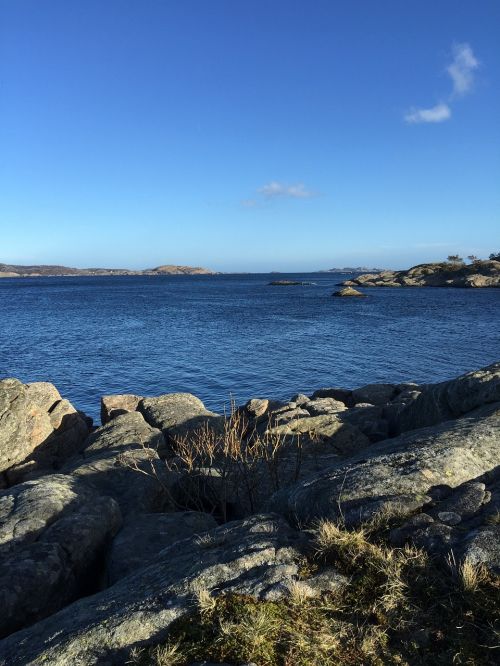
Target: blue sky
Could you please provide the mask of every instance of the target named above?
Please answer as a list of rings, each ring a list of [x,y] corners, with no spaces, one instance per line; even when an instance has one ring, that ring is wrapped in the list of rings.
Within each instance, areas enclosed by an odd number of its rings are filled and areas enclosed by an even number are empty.
[[[500,53],[499,42],[500,4],[497,0],[421,0],[417,3],[401,0],[251,0],[0,0],[0,262],[147,267],[165,263],[201,265],[220,270],[310,270],[355,264],[401,267],[458,253],[485,255],[500,248]]]

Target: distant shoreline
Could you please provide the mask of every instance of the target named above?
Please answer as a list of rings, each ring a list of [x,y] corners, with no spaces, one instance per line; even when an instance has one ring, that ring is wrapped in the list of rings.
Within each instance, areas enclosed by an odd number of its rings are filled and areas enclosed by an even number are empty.
[[[376,274],[381,272],[385,269],[357,267],[349,267],[326,269],[321,269],[314,271],[268,271],[262,272],[240,271],[221,272],[199,267],[171,265],[160,266],[155,268],[141,270],[97,268],[78,268],[49,265],[10,265],[0,263],[0,278],[29,278],[52,277],[85,277],[150,276],[155,277],[169,275],[178,276],[185,275],[190,276],[203,275],[207,276],[222,275],[257,275],[318,274],[343,274],[347,275],[367,273]]]

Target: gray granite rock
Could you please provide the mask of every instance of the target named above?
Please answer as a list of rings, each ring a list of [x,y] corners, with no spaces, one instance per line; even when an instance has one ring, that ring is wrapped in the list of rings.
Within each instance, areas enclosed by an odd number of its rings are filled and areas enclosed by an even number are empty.
[[[0,643],[0,666],[32,666],[45,663],[55,666],[67,666],[71,664],[124,664],[132,646],[157,643],[166,638],[170,624],[193,608],[197,594],[202,590],[212,594],[239,593],[259,599],[276,599],[290,593],[290,587],[298,577],[304,536],[294,531],[279,517],[257,515],[241,522],[229,523],[209,532],[206,538],[193,537],[176,543],[160,552],[146,568],[121,580],[110,588],[95,595],[78,601],[56,614],[23,631],[17,632]]]
[[[52,384],[41,382],[25,385],[15,379],[0,380],[0,473],[6,470],[9,483],[17,482],[26,474],[39,469],[57,469],[65,460],[79,451],[88,433],[88,425],[86,419],[66,400],[62,399],[56,388]]]
[[[165,442],[162,432],[158,429],[151,426],[145,421],[141,413],[134,411],[117,416],[93,432],[84,442],[84,456],[88,457],[103,453],[119,453],[131,449],[148,448],[161,454],[165,453]]]
[[[107,558],[107,582],[111,585],[120,579],[145,567],[160,551],[178,541],[195,535],[199,535],[218,526],[215,520],[210,514],[193,511],[184,512],[143,514],[128,521],[114,539]]]
[[[411,401],[400,414],[398,420],[399,431],[402,432],[431,425],[463,415],[483,405],[500,401],[500,363],[496,363],[479,370],[467,373],[457,378],[437,384],[426,386],[417,399]]]
[[[64,475],[54,474],[40,479],[26,482],[0,492],[0,603],[2,610],[0,617],[0,635],[4,636],[60,609],[79,595],[96,589],[99,576],[97,569],[107,545],[120,526],[121,516],[118,506],[111,498],[100,496],[80,481]]]
[[[440,484],[455,486],[477,477],[500,464],[500,404],[480,409],[463,418],[404,434],[368,447],[345,463],[339,463],[323,473],[306,479],[276,494],[269,505],[272,510],[280,511],[301,524],[307,524],[321,518],[336,519],[343,517],[348,524],[360,523],[380,511],[396,506],[410,513],[430,502],[429,489]]]
[[[158,397],[146,398],[140,401],[138,408],[150,425],[163,431],[167,440],[184,437],[191,432],[207,426],[216,430],[220,429],[223,417],[206,409],[202,401],[192,394],[186,393],[174,393],[162,395]]]
[[[392,384],[369,384],[354,390],[352,394],[355,404],[360,403],[368,403],[374,405],[383,405],[391,401],[391,399],[395,396],[396,390],[396,386]]]
[[[133,394],[120,394],[116,395],[108,395],[101,397],[101,406],[100,413],[102,425],[104,425],[114,417],[129,412],[133,412],[137,410],[139,403],[143,398]]]

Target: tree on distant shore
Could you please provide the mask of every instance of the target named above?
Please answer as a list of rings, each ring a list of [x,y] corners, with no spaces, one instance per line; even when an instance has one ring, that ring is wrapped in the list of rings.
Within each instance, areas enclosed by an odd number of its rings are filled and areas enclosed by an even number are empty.
[[[495,252],[497,253],[492,253],[489,255],[489,259],[492,260],[500,261],[500,252]]]
[[[458,255],[450,255],[447,257],[447,261],[448,261],[451,263],[461,264],[464,263],[464,262],[463,258]]]
[[[479,257],[478,257],[475,255],[468,255],[467,258],[471,263],[475,263],[475,262],[479,261]]]

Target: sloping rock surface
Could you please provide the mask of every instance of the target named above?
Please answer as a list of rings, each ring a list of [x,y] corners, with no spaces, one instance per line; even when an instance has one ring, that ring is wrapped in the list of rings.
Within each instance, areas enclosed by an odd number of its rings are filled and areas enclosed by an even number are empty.
[[[206,538],[193,537],[176,543],[161,552],[145,569],[125,578],[110,588],[91,597],[79,600],[60,612],[27,629],[16,633],[0,643],[0,665],[5,666],[34,666],[42,663],[57,666],[100,664],[124,664],[128,647],[162,641],[165,637],[172,622],[190,610],[198,593],[203,590],[216,594],[232,592],[249,595],[257,599],[275,599],[287,593],[290,585],[298,576],[303,538],[278,517],[259,515],[240,522],[229,523],[210,532]]]
[[[101,497],[81,482],[64,475],[54,474],[37,480],[29,481],[0,492],[0,607],[0,635],[5,635],[57,611],[72,600],[80,593],[95,589],[95,566],[103,556],[104,548],[121,525],[121,515],[117,504],[110,497]]]
[[[489,403],[500,402],[500,363],[495,363],[487,367],[467,373],[457,378],[436,384],[427,386],[417,398],[409,403],[399,415],[397,420],[400,431],[406,431],[432,425],[452,418],[456,418],[471,411],[476,408]]]
[[[378,512],[396,505],[409,513],[421,507],[429,501],[428,492],[434,485],[445,484],[453,487],[479,476],[500,464],[500,403],[482,408],[456,421],[448,421],[439,425],[410,432],[369,447],[343,464],[338,464],[321,474],[313,476],[275,494],[269,505],[271,509],[280,512],[301,524],[307,524],[322,518],[337,520],[342,517],[348,524],[356,524],[368,519]]]
[[[81,457],[71,460],[63,469],[64,473],[80,478],[101,494],[109,495],[117,501],[124,516],[130,516],[135,514],[162,511],[168,506],[168,490],[170,478],[164,462],[159,458],[157,451],[164,449],[164,439],[161,432],[147,424],[139,412],[131,412],[116,417],[90,435],[85,442],[85,449]]]
[[[144,514],[127,522],[114,539],[108,558],[107,569],[107,579],[109,584],[113,584],[118,580],[145,567],[160,551],[178,541],[217,527],[215,519],[209,514],[193,511],[184,512]]]

